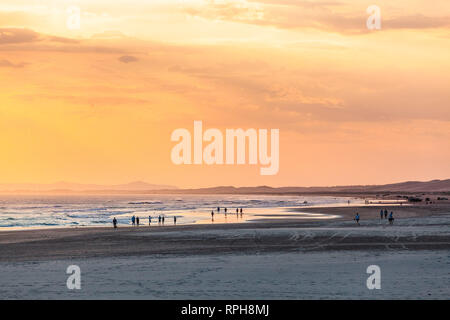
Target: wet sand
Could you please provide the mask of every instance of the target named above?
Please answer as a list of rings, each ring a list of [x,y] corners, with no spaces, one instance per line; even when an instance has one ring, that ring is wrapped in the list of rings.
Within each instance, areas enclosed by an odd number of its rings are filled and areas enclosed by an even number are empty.
[[[387,220],[379,220],[380,207],[367,207],[298,208],[294,210],[300,212],[319,213],[340,216],[331,220],[298,219],[294,213],[282,215],[279,220],[273,217],[265,220],[263,215],[251,222],[228,224],[207,224],[197,225],[121,227],[117,229],[101,227],[97,228],[88,227],[34,230],[6,231],[0,232],[0,262],[37,261],[47,261],[65,259],[78,259],[102,257],[114,257],[164,255],[202,255],[235,253],[256,254],[267,252],[317,251],[394,249],[407,250],[450,250],[450,204],[436,205],[382,206],[389,211],[393,211],[396,219],[394,226],[389,226]],[[352,220],[356,210],[361,215],[361,226],[356,226]]]

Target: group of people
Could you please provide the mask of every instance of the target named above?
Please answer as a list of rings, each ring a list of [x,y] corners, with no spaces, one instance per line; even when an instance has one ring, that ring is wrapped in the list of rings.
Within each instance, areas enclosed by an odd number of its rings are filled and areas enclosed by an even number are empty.
[[[388,212],[387,209],[381,209],[380,212],[380,219],[388,219],[390,225],[393,225],[394,219],[393,212],[391,211],[388,216]],[[354,219],[359,226],[360,216],[358,212],[357,212]]]
[[[390,225],[393,225],[394,219],[392,210],[389,214],[389,216],[388,217],[388,213],[387,209],[384,209],[384,212],[381,208],[380,213],[380,219],[388,219]]]
[[[139,226],[140,224],[140,219],[134,215],[131,218],[131,224],[134,226]],[[158,223],[161,224],[161,223],[164,224],[165,220],[165,216],[163,215],[159,215],[158,218]],[[117,228],[117,220],[114,216],[113,220],[113,224],[114,228]],[[150,226],[152,221],[152,217],[150,216],[148,216],[149,226]],[[177,221],[177,216],[173,216],[173,221],[175,225]]]
[[[139,226],[140,224],[140,218],[134,215],[131,218],[131,224],[134,226]],[[164,224],[165,222],[165,216],[163,215],[159,215],[158,218],[158,224]],[[242,219],[243,212],[243,208],[236,208],[236,215],[241,217]],[[222,208],[225,215],[226,217],[228,210],[228,208],[224,207],[225,208],[217,207],[217,212],[220,212]],[[117,220],[114,216],[113,220],[113,224],[114,228],[117,228],[117,224],[118,224]],[[151,225],[152,221],[152,217],[148,215],[148,220],[149,226]],[[176,224],[177,222],[177,217],[173,215],[173,223]],[[212,220],[214,220],[214,210],[212,210],[211,213]]]
[[[236,214],[238,217],[240,213],[241,218],[243,214],[243,208],[236,208]],[[226,217],[227,213],[228,210],[225,206],[223,209],[225,215]],[[211,211],[211,217],[213,221],[214,219],[214,210]],[[221,209],[221,207],[217,207],[217,212],[219,213]]]

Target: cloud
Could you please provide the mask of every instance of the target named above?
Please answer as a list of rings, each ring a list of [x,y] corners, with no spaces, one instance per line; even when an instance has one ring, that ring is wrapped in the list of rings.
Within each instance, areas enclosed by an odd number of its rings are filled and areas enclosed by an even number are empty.
[[[23,95],[17,95],[16,97],[28,102],[33,102],[45,100],[50,100],[63,101],[74,105],[89,106],[125,106],[150,105],[151,101],[147,99],[140,98],[129,96],[107,96],[97,95],[83,96],[67,94],[63,95],[51,94],[37,94],[27,95],[21,94]]]
[[[183,9],[186,14],[211,20],[217,20],[237,22],[255,25],[276,27],[282,29],[296,29],[305,30],[310,29],[343,34],[363,34],[371,32],[366,26],[367,14],[363,6],[360,10],[339,2],[322,2],[283,0],[282,1],[264,0],[247,1],[243,0],[233,0],[225,2],[211,2],[200,5],[186,5]],[[382,15],[383,30],[402,29],[419,29],[442,28],[450,28],[450,16],[428,16],[413,12],[406,12],[402,15]]]
[[[135,62],[139,61],[139,59],[133,56],[127,55],[126,55],[119,57],[118,60],[123,63],[128,63]]]
[[[30,42],[39,41],[40,35],[36,32],[32,30],[27,29],[13,28],[0,28],[0,44],[9,44],[26,43]]]
[[[205,5],[185,5],[183,9],[187,15],[197,16],[213,20],[224,20],[239,21],[248,23],[259,20],[263,20],[264,16],[264,11],[259,3],[250,3],[244,0],[232,0],[234,1],[220,2],[214,2],[216,1],[209,2]]]
[[[79,43],[80,41],[76,39],[67,38],[63,37],[53,36],[49,36],[47,39],[52,42],[65,43],[70,43],[74,44],[75,43]]]
[[[132,44],[127,44],[123,45],[119,43],[104,42],[100,45],[98,44],[99,40],[89,39],[76,39],[39,33],[30,29],[16,28],[0,28],[0,51],[7,52],[53,52],[76,53],[92,53],[115,54],[121,54],[126,56],[120,57],[121,61],[126,63],[130,62],[137,61],[137,58],[128,55],[136,52]]]
[[[440,17],[431,17],[420,14],[415,15],[403,16],[387,20],[384,24],[385,28],[408,29],[424,29],[446,27],[450,27],[450,16]]]
[[[96,33],[91,36],[92,39],[125,39],[129,37],[127,36],[121,32],[116,30],[108,30],[101,33]]]
[[[68,44],[73,43],[71,44],[79,43],[79,40],[57,36],[46,35],[34,31],[30,29],[20,28],[0,28],[0,45],[25,44],[44,41],[60,43]]]
[[[13,68],[22,68],[27,64],[25,63],[21,63],[15,64],[13,63],[8,60],[2,59],[4,60],[0,60],[0,67]]]

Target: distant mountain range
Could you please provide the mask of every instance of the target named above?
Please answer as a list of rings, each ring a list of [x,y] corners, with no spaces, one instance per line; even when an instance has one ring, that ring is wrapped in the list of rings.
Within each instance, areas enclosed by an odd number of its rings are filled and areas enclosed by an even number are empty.
[[[393,192],[406,192],[410,193],[421,192],[450,192],[450,179],[445,180],[434,180],[425,182],[417,181],[412,181],[381,185],[366,185],[344,186],[320,187],[286,187],[274,188],[266,186],[254,187],[244,187],[240,188],[230,187],[221,187],[198,189],[191,189],[190,192],[199,193],[211,193],[242,194],[294,194],[317,193],[370,193]],[[187,190],[180,189],[175,191],[176,193],[187,192]]]
[[[181,194],[332,194],[355,193],[385,193],[394,192],[398,193],[439,192],[450,192],[450,179],[444,180],[434,180],[425,182],[413,181],[381,185],[362,185],[340,186],[316,187],[280,187],[276,188],[268,186],[246,187],[221,186],[208,188],[186,189],[181,189],[174,186],[150,184],[142,181],[137,181],[125,184],[110,185],[88,184],[82,184],[66,182],[59,182],[51,184],[0,184],[0,192],[56,192],[60,193],[69,192],[74,192],[78,193],[83,192],[98,192],[105,193],[109,192],[122,193],[158,193]]]
[[[151,184],[141,181],[137,181],[124,184],[111,185],[89,184],[84,184],[65,182],[58,182],[50,184],[0,184],[0,191],[8,191],[12,192],[17,191],[142,191],[159,190],[163,189],[168,190],[177,189],[177,187],[168,185],[163,185]]]
[[[206,194],[321,194],[354,193],[372,193],[395,192],[413,193],[422,192],[450,192],[450,179],[445,180],[434,180],[426,182],[412,181],[392,184],[378,185],[364,185],[342,186],[316,187],[281,187],[275,188],[267,186],[249,187],[241,187],[237,188],[232,186],[224,186],[207,188],[191,189],[180,189],[174,190],[169,193],[183,193]]]

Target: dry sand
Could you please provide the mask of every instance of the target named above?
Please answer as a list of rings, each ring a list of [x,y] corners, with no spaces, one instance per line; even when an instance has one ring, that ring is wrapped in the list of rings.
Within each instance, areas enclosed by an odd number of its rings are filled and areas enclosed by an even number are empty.
[[[81,228],[12,231],[0,232],[0,299],[396,299],[450,299],[450,209],[448,205],[431,206],[409,206],[386,208],[395,212],[395,225],[390,227],[386,219],[379,220],[379,208],[354,207],[298,209],[299,212],[318,212],[341,216],[334,220],[270,219],[236,224],[187,225],[181,226],[159,227]],[[81,268],[81,290],[68,290],[66,268],[74,264]],[[381,290],[369,290],[365,284],[368,277],[366,270],[372,264],[381,268]],[[356,226],[352,218],[356,209],[362,217],[361,226]]]

